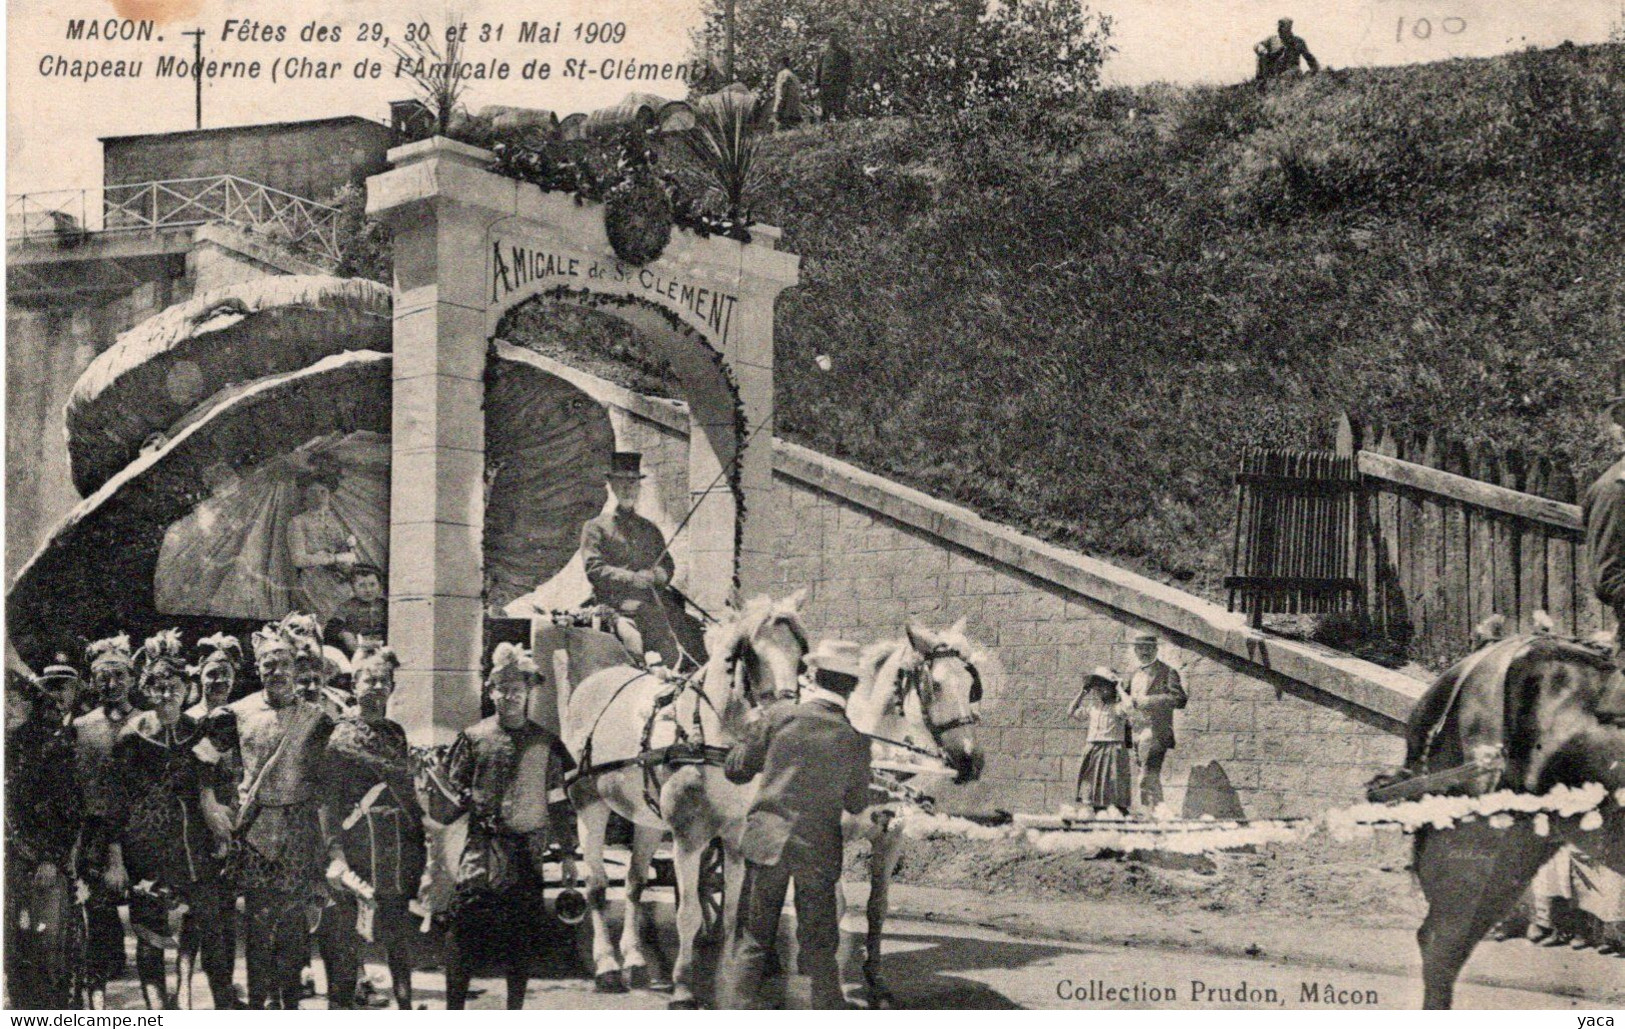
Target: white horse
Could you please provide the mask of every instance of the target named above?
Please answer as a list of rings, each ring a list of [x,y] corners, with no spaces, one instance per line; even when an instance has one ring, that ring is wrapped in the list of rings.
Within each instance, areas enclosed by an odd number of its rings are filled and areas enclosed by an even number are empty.
[[[641,902],[654,850],[665,830],[673,834],[678,897],[679,952],[672,970],[672,1008],[696,1007],[692,978],[696,942],[703,922],[700,864],[714,841],[720,841],[723,859],[724,902],[722,912],[723,947],[730,946],[744,869],[737,848],[744,818],[757,787],[728,783],[720,761],[721,751],[737,742],[751,713],[782,690],[792,690],[808,645],[798,613],[805,589],[779,602],[763,596],[748,603],[733,622],[712,627],[707,633],[708,663],[681,686],[627,665],[594,672],[570,692],[563,738],[582,773],[570,787],[587,874],[587,898],[592,930],[595,987],[604,993],[648,985],[648,961],[643,952]],[[626,913],[618,949],[611,936],[607,919],[604,839],[612,810],[634,823],[633,847],[626,874]]]
[[[980,656],[966,636],[964,619],[940,633],[910,624],[905,640],[877,643],[865,649],[862,661],[865,674],[847,704],[848,718],[857,730],[875,738],[872,754],[877,768],[877,784],[886,776],[899,783],[912,777],[908,766],[930,775],[938,761],[952,771],[956,785],[975,781],[981,775],[984,759],[975,737],[976,706],[981,700]],[[844,842],[849,852],[869,841],[869,891],[865,907],[863,972],[871,1008],[893,1007],[895,998],[880,974],[881,940],[889,905],[889,887],[902,850],[903,835],[895,817],[902,798],[880,803],[843,821]],[[842,933],[841,961],[844,979],[859,937],[856,930]],[[847,906],[844,885],[838,894],[844,930]]]

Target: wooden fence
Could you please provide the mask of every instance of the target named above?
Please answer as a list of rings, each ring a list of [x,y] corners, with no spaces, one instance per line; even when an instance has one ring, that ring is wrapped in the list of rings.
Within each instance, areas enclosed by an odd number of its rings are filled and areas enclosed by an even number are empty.
[[[1251,448],[1243,454],[1237,481],[1233,574],[1225,580],[1232,610],[1244,610],[1256,626],[1269,613],[1307,614],[1358,611],[1361,605],[1358,517],[1361,480],[1353,456]]]
[[[1612,618],[1592,593],[1574,477],[1544,460],[1519,453],[1472,449],[1438,436],[1408,438],[1344,417],[1339,424],[1337,454],[1353,458],[1364,483],[1359,532],[1365,610],[1376,624],[1395,634],[1410,633],[1409,656],[1426,665],[1439,668],[1470,650],[1473,627],[1498,612],[1517,630],[1533,630],[1537,611],[1547,612],[1559,633],[1585,634],[1612,627]]]

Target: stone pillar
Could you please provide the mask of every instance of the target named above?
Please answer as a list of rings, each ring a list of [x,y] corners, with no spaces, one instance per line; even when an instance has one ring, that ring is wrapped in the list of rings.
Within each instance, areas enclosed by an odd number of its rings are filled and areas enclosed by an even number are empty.
[[[493,210],[478,203],[482,191],[453,188],[457,180],[479,172],[484,153],[443,138],[392,149],[393,170],[370,180],[368,211],[387,219],[393,234],[395,274],[389,596],[390,644],[402,661],[392,713],[416,743],[445,743],[479,717],[483,627],[484,381],[487,347],[483,280],[487,225],[493,220]]]
[[[698,603],[715,613],[738,585],[745,598],[764,591],[771,581],[773,306],[780,291],[798,282],[799,260],[777,250],[778,229],[755,226],[752,244],[676,230],[664,255],[644,267],[630,267],[616,257],[605,233],[602,208],[491,173],[489,152],[439,138],[391,150],[392,170],[368,180],[368,211],[388,220],[394,235],[395,286],[390,588],[390,642],[402,659],[394,712],[415,742],[445,742],[477,718],[483,629],[484,420],[482,406],[488,342],[507,310],[543,293],[606,299],[614,314],[646,333],[655,352],[672,363],[691,411],[689,483],[698,507],[684,532],[690,560],[689,593]],[[736,463],[741,417],[748,444]]]

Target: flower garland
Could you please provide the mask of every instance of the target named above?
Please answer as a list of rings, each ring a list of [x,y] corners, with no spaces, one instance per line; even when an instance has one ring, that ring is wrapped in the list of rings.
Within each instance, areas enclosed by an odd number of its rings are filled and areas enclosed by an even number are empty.
[[[717,235],[744,243],[752,242],[749,226],[755,222],[747,215],[737,219],[715,214],[686,188],[676,174],[659,167],[659,155],[652,142],[655,132],[630,127],[614,142],[595,152],[588,143],[554,143],[536,147],[497,142],[490,147],[496,156],[490,171],[536,185],[545,191],[573,193],[578,203],[590,201],[610,205],[652,188],[662,192],[670,209],[671,222],[702,237]]]
[[[1299,842],[1323,831],[1340,842],[1369,837],[1381,826],[1396,826],[1409,833],[1425,828],[1443,830],[1485,819],[1492,828],[1505,830],[1528,818],[1537,836],[1549,836],[1553,819],[1578,819],[1577,828],[1586,833],[1604,826],[1603,807],[1610,802],[1625,809],[1625,787],[1612,792],[1598,783],[1576,787],[1560,786],[1540,796],[1506,790],[1479,796],[1434,796],[1390,805],[1358,804],[1303,818],[1256,820],[1237,825],[1214,821],[1212,828],[1192,827],[1170,832],[1168,823],[1140,822],[1123,818],[1041,818],[1017,815],[1013,825],[985,826],[964,818],[930,813],[916,807],[904,807],[896,817],[903,833],[912,838],[955,838],[985,841],[1005,839],[1021,840],[1040,853],[1062,853],[1080,850],[1155,851],[1190,854],[1237,849],[1252,845]]]

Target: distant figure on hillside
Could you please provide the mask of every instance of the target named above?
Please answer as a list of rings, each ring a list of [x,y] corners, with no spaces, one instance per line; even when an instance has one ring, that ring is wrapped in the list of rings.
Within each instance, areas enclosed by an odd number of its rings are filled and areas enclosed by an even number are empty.
[[[1596,596],[1613,611],[1620,624],[1625,627],[1625,456],[1605,471],[1586,491],[1582,506],[1592,586]],[[1602,411],[1605,429],[1616,455],[1625,453],[1625,395],[1609,400]]]
[[[791,57],[787,54],[780,56],[779,69],[775,77],[772,108],[776,129],[783,130],[797,128],[804,120],[804,91],[802,83],[791,68]]]
[[[1292,32],[1293,22],[1290,18],[1279,19],[1277,33],[1255,45],[1254,50],[1257,60],[1256,80],[1261,90],[1269,80],[1298,74],[1300,59],[1307,64],[1310,74],[1316,74],[1320,69],[1319,62],[1309,51],[1304,40]]]
[[[845,118],[847,100],[853,77],[853,61],[840,32],[835,32],[830,36],[822,53],[817,67],[815,84],[819,92],[819,101],[823,119],[828,122]]]

